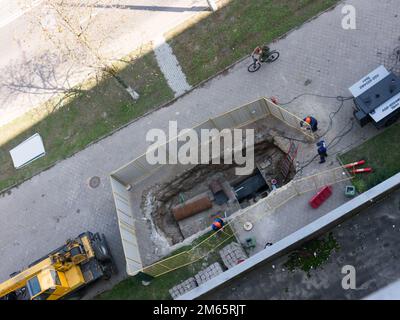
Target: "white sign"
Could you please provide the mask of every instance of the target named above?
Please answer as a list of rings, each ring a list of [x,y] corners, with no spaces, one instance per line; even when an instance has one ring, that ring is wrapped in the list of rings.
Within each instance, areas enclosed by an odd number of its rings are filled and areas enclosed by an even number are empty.
[[[394,111],[400,107],[400,93],[390,99],[383,104],[378,107],[372,112],[371,111],[370,115],[376,123],[377,122],[378,122]]]
[[[383,79],[389,75],[389,73],[383,65],[382,65],[376,69],[362,79],[352,86],[349,89],[352,94],[355,98],[359,96],[363,93],[365,92]]]
[[[27,139],[23,142],[11,150],[10,152],[15,168],[18,169],[45,155],[45,151],[42,139],[40,135],[36,133],[36,134]]]

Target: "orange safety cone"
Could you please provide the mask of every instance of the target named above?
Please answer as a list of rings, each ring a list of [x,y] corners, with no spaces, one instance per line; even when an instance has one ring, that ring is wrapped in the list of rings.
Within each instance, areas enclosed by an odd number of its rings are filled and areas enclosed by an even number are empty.
[[[353,174],[368,172],[372,172],[372,168],[368,167],[369,168],[354,169],[352,171]]]
[[[365,164],[366,161],[365,160],[362,160],[355,162],[344,165],[344,168],[349,168],[354,167],[356,166]]]

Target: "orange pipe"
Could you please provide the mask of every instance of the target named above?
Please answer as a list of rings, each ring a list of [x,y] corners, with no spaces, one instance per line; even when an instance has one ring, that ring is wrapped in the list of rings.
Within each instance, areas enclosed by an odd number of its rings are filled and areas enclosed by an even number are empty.
[[[372,168],[368,168],[370,167],[366,168],[356,169],[352,170],[352,173],[356,174],[356,173],[371,172],[372,172]]]
[[[359,165],[365,164],[366,161],[365,160],[362,160],[348,164],[344,165],[344,168],[349,168]]]

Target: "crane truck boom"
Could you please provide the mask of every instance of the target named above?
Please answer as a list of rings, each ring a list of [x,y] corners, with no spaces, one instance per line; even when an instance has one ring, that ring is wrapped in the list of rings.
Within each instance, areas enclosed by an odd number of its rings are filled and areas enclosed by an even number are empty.
[[[97,233],[86,232],[81,234],[76,238],[71,240],[67,240],[64,245],[51,252],[44,257],[32,263],[25,270],[13,274],[11,278],[0,284],[0,299],[4,299],[9,300],[13,299],[48,300],[55,300],[68,297],[72,293],[101,278],[106,279],[110,278],[115,269],[111,254],[104,236]]]

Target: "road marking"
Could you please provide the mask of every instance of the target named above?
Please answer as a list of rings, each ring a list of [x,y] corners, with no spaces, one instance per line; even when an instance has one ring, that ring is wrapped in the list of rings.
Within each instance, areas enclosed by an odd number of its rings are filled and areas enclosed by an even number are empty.
[[[25,9],[21,9],[13,14],[12,14],[4,19],[5,20],[0,21],[0,28],[2,28],[13,22],[26,13],[30,11],[34,8],[40,5],[43,1],[44,0],[36,0],[32,2],[32,5]]]

